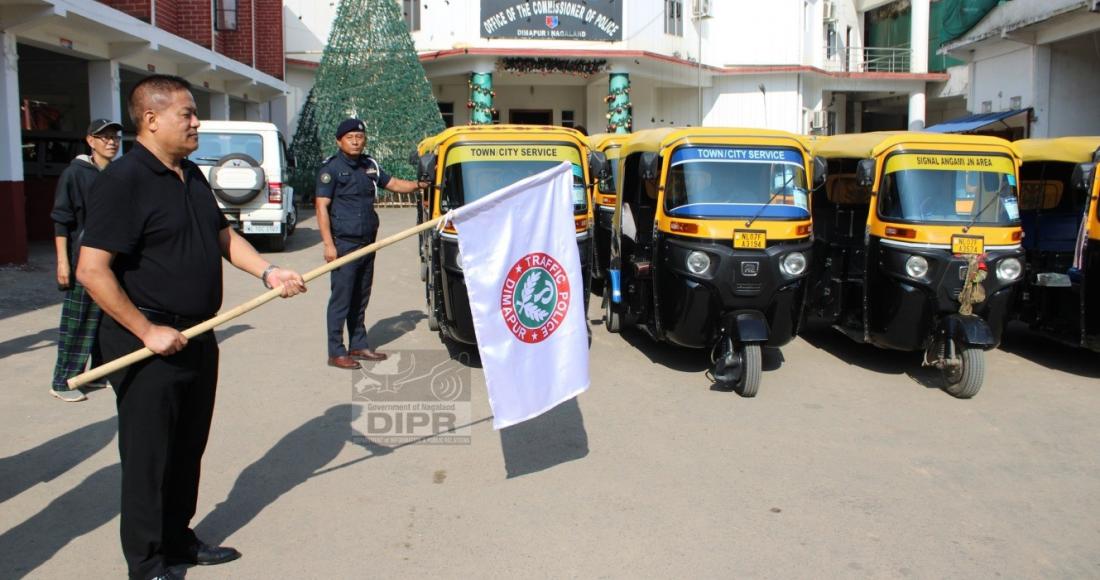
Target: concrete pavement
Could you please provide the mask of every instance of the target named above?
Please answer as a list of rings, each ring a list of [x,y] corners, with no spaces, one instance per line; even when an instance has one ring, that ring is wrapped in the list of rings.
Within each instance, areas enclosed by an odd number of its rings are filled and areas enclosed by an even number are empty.
[[[203,538],[236,546],[245,557],[222,567],[188,569],[191,578],[332,577],[838,577],[1100,577],[1100,380],[1100,356],[1047,342],[1013,328],[1004,347],[988,354],[987,382],[975,400],[959,401],[932,387],[915,354],[886,352],[855,344],[827,329],[816,329],[770,356],[759,396],[751,400],[708,388],[705,353],[652,344],[638,332],[612,335],[593,323],[591,391],[538,419],[502,432],[493,432],[481,372],[474,364],[470,445],[379,445],[354,442],[351,374],[325,366],[324,313],[327,279],[299,298],[275,302],[223,327],[220,389],[194,525]],[[124,577],[125,568],[118,544],[119,477],[112,392],[96,392],[83,404],[63,404],[47,395],[60,307],[48,248],[36,248],[31,271],[0,270],[0,577]],[[381,252],[367,322],[373,344],[386,352],[444,347],[427,328],[414,239]],[[279,264],[305,271],[322,262],[313,218],[304,220],[285,254],[268,254]],[[227,266],[225,309],[263,292],[260,282]],[[382,210],[383,236],[413,224],[412,210]],[[589,317],[599,317],[599,303],[593,300]]]

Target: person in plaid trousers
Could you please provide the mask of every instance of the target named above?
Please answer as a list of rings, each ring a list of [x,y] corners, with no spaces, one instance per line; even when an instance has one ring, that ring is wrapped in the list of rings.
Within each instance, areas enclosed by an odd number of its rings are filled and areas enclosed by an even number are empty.
[[[57,255],[57,286],[66,292],[62,308],[57,358],[50,393],[62,401],[77,402],[86,400],[85,389],[70,392],[65,384],[68,379],[83,372],[90,356],[94,367],[102,363],[95,339],[102,312],[75,277],[76,261],[83,232],[86,203],[85,197],[99,173],[115,156],[119,149],[121,124],[107,119],[96,119],[89,125],[86,138],[92,154],[78,156],[62,174],[58,183],[51,217],[55,223],[55,243]],[[106,386],[93,383],[90,388]]]

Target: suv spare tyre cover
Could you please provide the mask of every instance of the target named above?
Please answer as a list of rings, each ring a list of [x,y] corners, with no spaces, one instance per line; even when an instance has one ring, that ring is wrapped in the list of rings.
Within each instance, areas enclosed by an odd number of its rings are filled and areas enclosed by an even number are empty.
[[[209,181],[214,194],[223,201],[230,204],[244,204],[256,197],[266,187],[266,177],[263,169],[257,161],[249,155],[241,153],[233,153],[222,156],[210,170]]]

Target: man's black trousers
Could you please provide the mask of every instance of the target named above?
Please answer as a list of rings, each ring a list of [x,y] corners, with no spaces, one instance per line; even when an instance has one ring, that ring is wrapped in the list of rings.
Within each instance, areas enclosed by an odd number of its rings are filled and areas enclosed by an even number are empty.
[[[197,540],[188,525],[195,513],[202,455],[206,446],[214,405],[218,368],[218,346],[212,331],[191,339],[182,351],[167,357],[155,356],[109,377],[116,393],[119,424],[119,448],[122,467],[121,540],[131,579],[149,578],[164,573],[166,557],[184,554]],[[142,347],[144,343],[106,315],[98,333],[104,359],[109,361]]]

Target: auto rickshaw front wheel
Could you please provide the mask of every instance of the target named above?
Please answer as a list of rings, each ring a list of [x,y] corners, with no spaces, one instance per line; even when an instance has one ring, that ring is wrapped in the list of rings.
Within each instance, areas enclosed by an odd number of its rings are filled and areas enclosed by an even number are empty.
[[[735,343],[729,336],[725,336],[716,344],[712,353],[712,361],[715,366],[711,372],[714,380],[727,388],[731,388],[744,398],[752,398],[757,394],[762,376],[762,347],[760,343]]]
[[[762,349],[760,343],[747,343],[742,345],[742,362],[743,366],[741,382],[737,389],[740,395],[747,398],[755,397],[758,391],[762,376]]]
[[[952,396],[962,399],[970,399],[978,393],[984,380],[985,369],[984,350],[980,348],[971,346],[961,346],[958,359],[952,364],[945,364],[941,369],[941,373],[945,382],[944,390]]]

